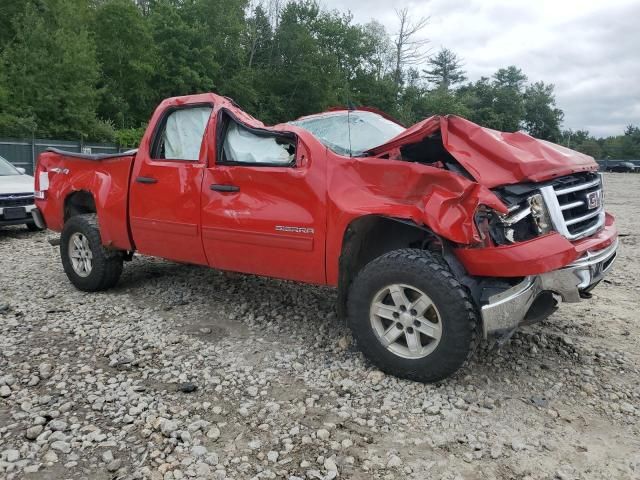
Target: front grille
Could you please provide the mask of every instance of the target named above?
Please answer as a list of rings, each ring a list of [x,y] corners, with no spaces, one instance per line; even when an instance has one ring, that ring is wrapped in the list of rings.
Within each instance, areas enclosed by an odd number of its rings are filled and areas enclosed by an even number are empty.
[[[0,208],[11,207],[15,207],[28,206],[34,204],[34,193],[17,193],[15,194],[0,194]]]
[[[541,192],[548,208],[550,216],[556,230],[570,240],[576,240],[593,234],[604,225],[605,217],[603,204],[602,181],[598,174],[585,174],[565,177],[556,180],[550,185],[541,188]]]

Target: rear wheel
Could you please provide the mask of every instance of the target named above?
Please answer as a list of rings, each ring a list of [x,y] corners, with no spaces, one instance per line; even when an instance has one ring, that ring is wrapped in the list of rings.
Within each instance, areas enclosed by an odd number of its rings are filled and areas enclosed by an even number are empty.
[[[350,289],[348,303],[350,324],[354,337],[365,356],[383,371],[400,377],[423,382],[437,381],[449,376],[459,369],[470,356],[477,341],[477,313],[468,293],[452,274],[441,257],[426,251],[410,249],[394,251],[377,258],[363,268],[354,281]]]
[[[123,264],[123,258],[121,252],[104,248],[101,241],[96,214],[84,214],[71,217],[65,224],[62,232],[60,244],[60,251],[63,267],[69,279],[76,288],[85,291],[95,291],[104,290],[115,286],[122,272]]]

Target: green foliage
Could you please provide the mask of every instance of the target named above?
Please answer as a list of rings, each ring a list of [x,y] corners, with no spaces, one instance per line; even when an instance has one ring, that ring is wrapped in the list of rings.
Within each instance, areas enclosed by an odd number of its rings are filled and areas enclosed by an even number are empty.
[[[445,48],[441,48],[437,54],[428,59],[429,68],[423,71],[428,81],[435,85],[435,88],[447,90],[452,86],[460,83],[466,80],[462,62],[454,52]]]
[[[116,130],[114,134],[116,143],[121,147],[132,148],[136,148],[139,144],[141,139],[144,134],[146,129],[146,125],[143,125],[137,128],[129,128]]]
[[[637,156],[640,132],[631,125],[625,135],[596,140],[586,132],[559,132],[564,112],[556,107],[553,86],[540,82],[528,84],[526,75],[515,66],[498,69],[492,77],[466,83],[462,59],[444,47],[428,60],[424,71],[417,68],[417,60],[425,58],[424,40],[414,36],[427,20],[411,22],[408,10],[399,11],[398,33],[393,37],[376,21],[362,25],[354,23],[350,14],[325,10],[314,0],[263,0],[249,4],[249,0],[2,0],[0,7],[0,134],[16,136],[45,136],[75,139],[116,141],[124,147],[135,147],[154,108],[165,97],[213,91],[232,97],[243,109],[268,124],[279,123],[334,106],[351,104],[378,107],[409,125],[433,114],[456,114],[495,129],[510,131],[524,129],[535,136],[564,143],[594,155]],[[402,39],[401,77],[397,75],[398,43]]]
[[[25,5],[24,0],[2,0],[0,3],[0,53],[4,50],[5,46],[11,42],[15,36],[16,32],[15,27],[15,21],[18,15],[24,11]]]
[[[535,137],[558,141],[560,138],[560,126],[564,115],[562,111],[555,107],[554,86],[545,84],[541,81],[526,87],[524,95],[524,107],[525,111],[523,123],[528,132]]]
[[[576,131],[566,130],[562,132],[560,143],[566,146],[591,156],[597,159],[606,159],[619,160],[640,159],[640,128],[633,125],[626,126],[624,135],[610,136],[606,138],[594,138],[587,130],[580,130]]]
[[[147,119],[154,106],[155,97],[152,93],[151,82],[157,62],[156,54],[149,24],[143,17],[139,9],[129,0],[115,0],[102,4],[96,11],[93,24],[97,49],[97,58],[100,64],[102,73],[98,86],[101,92],[98,113],[101,117],[111,119],[121,128],[139,124]]]
[[[218,76],[220,67],[215,58],[216,49],[207,37],[206,27],[200,20],[191,22],[191,17],[195,15],[186,8],[167,0],[159,0],[152,8],[149,20],[158,57],[158,62],[152,81],[152,90],[157,99],[167,97],[207,91],[214,89],[213,77]]]
[[[99,68],[95,54],[95,46],[89,30],[85,27],[89,13],[83,0],[49,0],[37,3],[27,3],[25,10],[15,20],[15,37],[7,46],[0,57],[0,84],[5,92],[0,109],[6,119],[15,119],[15,123],[6,127],[22,135],[31,135],[35,129],[39,134],[61,137],[93,136],[99,130],[103,137],[107,130],[98,121],[95,113],[98,99],[98,91],[95,86],[99,76]]]

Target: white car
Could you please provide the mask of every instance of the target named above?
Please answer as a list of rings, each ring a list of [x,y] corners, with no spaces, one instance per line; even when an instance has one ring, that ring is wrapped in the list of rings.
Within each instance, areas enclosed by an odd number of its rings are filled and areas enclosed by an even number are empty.
[[[0,156],[0,226],[25,224],[32,231],[40,230],[35,224],[32,213],[35,209],[34,198],[34,178],[26,174],[24,169],[15,167],[4,158]]]

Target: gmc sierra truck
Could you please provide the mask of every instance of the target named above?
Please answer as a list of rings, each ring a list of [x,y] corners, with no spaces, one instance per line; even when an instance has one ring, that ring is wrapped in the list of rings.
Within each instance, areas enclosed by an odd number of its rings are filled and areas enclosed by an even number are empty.
[[[334,109],[269,128],[243,111],[228,98],[210,93],[166,99],[156,110],[137,150],[115,155],[83,155],[50,149],[39,157],[36,174],[36,218],[39,225],[60,233],[60,252],[63,268],[72,284],[84,291],[104,290],[116,285],[125,261],[133,259],[133,252],[212,268],[337,287],[337,313],[347,320],[360,349],[374,364],[389,374],[424,382],[441,380],[460,368],[482,336],[508,336],[519,326],[548,318],[561,301],[574,302],[587,298],[613,264],[618,244],[614,218],[603,210],[603,180],[592,157],[519,133],[504,133],[484,128],[456,116],[433,116],[407,128],[375,109]]]

